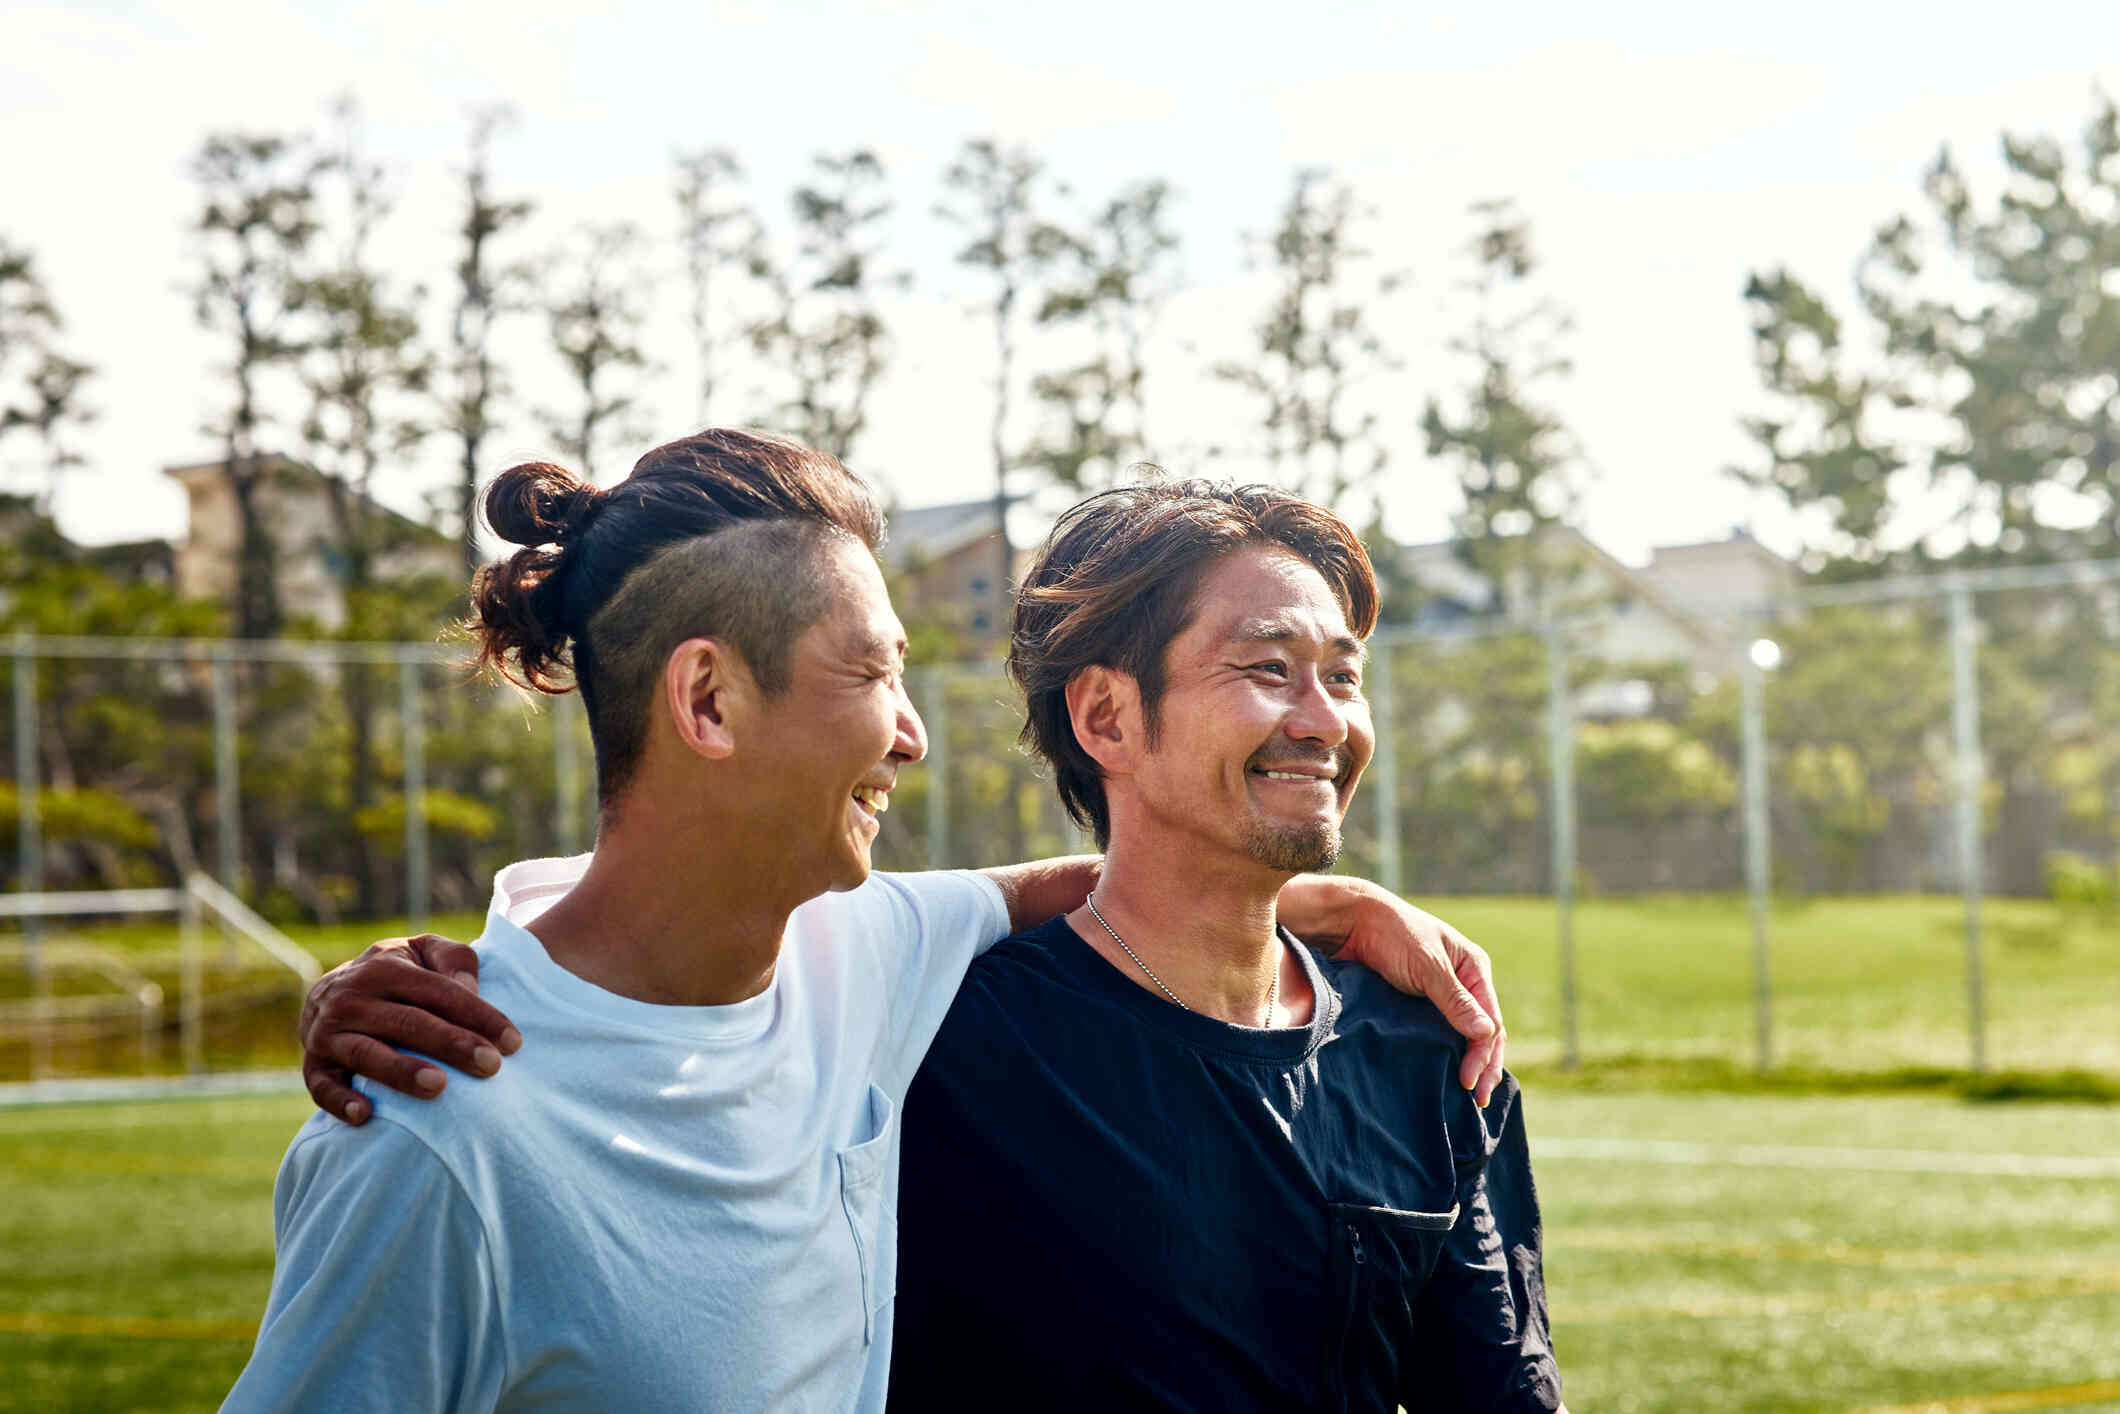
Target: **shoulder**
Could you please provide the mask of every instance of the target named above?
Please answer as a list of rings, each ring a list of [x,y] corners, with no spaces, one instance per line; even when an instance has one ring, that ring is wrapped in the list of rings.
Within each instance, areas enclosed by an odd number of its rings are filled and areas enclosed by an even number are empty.
[[[804,928],[840,932],[854,931],[897,937],[938,927],[967,928],[993,936],[992,928],[1006,929],[1007,906],[997,884],[976,871],[949,870],[906,873],[876,872],[855,889],[821,895],[798,906],[792,920]]]
[[[1456,1057],[1463,1054],[1465,1043],[1428,998],[1402,993],[1369,969],[1353,962],[1339,961],[1313,954],[1323,977],[1340,997],[1341,1012],[1335,1027],[1341,1034],[1371,1033],[1398,1046],[1415,1046]]]
[[[970,977],[997,986],[1062,985],[1071,974],[1062,962],[1061,949],[1076,942],[1064,914],[1032,927],[1010,934],[973,962]]]

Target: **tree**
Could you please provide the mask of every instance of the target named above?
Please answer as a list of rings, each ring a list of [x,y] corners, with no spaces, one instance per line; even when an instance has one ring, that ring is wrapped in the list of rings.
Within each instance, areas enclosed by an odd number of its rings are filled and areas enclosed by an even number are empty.
[[[70,430],[93,420],[94,413],[81,403],[80,390],[94,370],[58,350],[54,339],[64,325],[27,249],[13,247],[0,237],[0,444],[15,432],[30,432],[41,442],[46,481],[39,500],[47,513],[61,473],[84,460],[67,439]],[[9,390],[19,377],[20,391]]]
[[[684,252],[691,293],[690,320],[697,363],[698,418],[703,425],[712,425],[722,352],[728,340],[716,300],[717,272],[727,265],[753,275],[763,274],[761,236],[756,218],[740,203],[716,205],[716,192],[742,178],[742,168],[733,152],[724,147],[704,147],[676,155],[677,183],[674,193],[679,212],[679,239]]]
[[[364,153],[359,107],[349,96],[334,104],[335,144],[320,169],[319,189],[339,210],[338,248],[329,268],[300,282],[293,306],[308,318],[297,367],[311,403],[303,427],[310,460],[322,476],[338,540],[337,566],[347,600],[349,637],[365,637],[372,621],[379,559],[390,550],[394,520],[374,500],[374,477],[384,457],[401,458],[424,438],[428,427],[415,415],[431,374],[431,361],[420,345],[414,290],[401,302],[388,279],[373,263],[369,242],[391,206],[387,173]],[[367,664],[347,664],[343,672],[350,729],[351,804],[356,813],[375,803],[375,676]],[[377,862],[372,844],[364,836],[356,853],[356,880],[363,911],[379,907]]]
[[[1875,430],[1878,409],[1892,394],[1881,378],[1850,368],[1841,322],[1822,297],[1784,269],[1749,277],[1744,296],[1751,310],[1755,365],[1776,406],[1771,413],[1745,419],[1744,429],[1761,450],[1760,465],[1730,468],[1728,473],[1755,490],[1776,494],[1813,521],[1812,567],[1872,570],[1889,557],[1890,478],[1905,466],[1904,456]]]
[[[613,440],[640,440],[647,436],[634,415],[638,374],[648,366],[639,341],[646,290],[637,261],[644,238],[629,222],[580,227],[571,245],[547,262],[552,274],[566,277],[546,310],[553,345],[581,395],[576,411],[540,414],[544,426],[585,479],[593,479],[595,456]]]
[[[1538,401],[1535,386],[1566,375],[1571,365],[1558,349],[1572,322],[1558,304],[1524,290],[1536,268],[1528,224],[1507,199],[1479,202],[1472,209],[1479,228],[1466,248],[1475,269],[1460,285],[1474,305],[1469,331],[1450,340],[1447,347],[1472,365],[1473,379],[1458,400],[1461,409],[1454,418],[1437,398],[1428,400],[1422,420],[1428,454],[1452,465],[1463,502],[1453,525],[1460,555],[1498,586],[1520,577],[1532,599],[1542,605],[1556,568],[1541,563],[1546,529],[1567,519],[1577,499],[1581,457],[1557,415]]]
[[[1089,357],[1064,369],[1036,374],[1031,381],[1031,399],[1043,409],[1045,426],[1024,457],[1024,463],[1077,493],[1114,483],[1129,460],[1154,457],[1149,437],[1145,385],[1145,345],[1159,313],[1173,290],[1178,237],[1165,223],[1170,192],[1167,182],[1148,181],[1130,185],[1096,211],[1081,233],[1066,233],[1055,274],[1034,317],[1039,325],[1087,333]]]
[[[886,364],[890,339],[876,298],[880,288],[905,285],[906,276],[878,273],[883,226],[894,206],[885,192],[882,163],[869,151],[814,156],[809,181],[797,187],[790,198],[796,242],[792,259],[776,263],[760,247],[754,248],[750,266],[769,290],[773,311],[749,327],[752,349],[784,377],[788,394],[764,420],[807,444],[847,461],[866,425],[868,399]]]
[[[384,459],[409,454],[428,433],[411,396],[426,391],[433,363],[420,346],[416,288],[399,298],[388,277],[373,264],[370,244],[377,226],[391,208],[387,173],[363,152],[359,107],[349,97],[335,104],[336,144],[319,169],[319,190],[342,208],[338,247],[328,268],[298,281],[290,306],[305,316],[304,335],[296,347],[296,369],[311,402],[302,427],[312,463],[322,473],[335,520],[349,593],[357,596],[374,582],[376,557],[389,547],[377,539],[384,524],[373,499],[374,477]]]
[[[1023,297],[1034,289],[1053,259],[1067,246],[1065,233],[1040,215],[1045,164],[1025,148],[1004,148],[991,138],[967,140],[944,174],[945,196],[936,213],[968,236],[955,261],[991,278],[991,298],[981,307],[991,320],[994,338],[994,401],[988,434],[994,474],[999,563],[995,583],[997,623],[1013,568],[1013,555],[1007,525],[1009,503],[1008,474],[1015,462],[1007,441]]]
[[[194,226],[203,271],[192,290],[199,324],[227,336],[233,345],[227,371],[232,381],[227,409],[204,429],[224,443],[224,471],[238,510],[241,535],[237,564],[236,631],[242,638],[271,637],[280,627],[275,548],[262,495],[272,464],[261,452],[257,434],[272,421],[265,402],[265,379],[288,365],[297,349],[289,327],[317,227],[314,186],[319,162],[305,139],[266,134],[222,133],[207,138],[190,169],[203,198]]]
[[[507,376],[493,354],[493,336],[501,318],[522,308],[527,298],[525,270],[497,262],[491,244],[527,219],[534,205],[527,200],[497,200],[492,193],[490,161],[493,138],[511,121],[511,110],[492,105],[473,113],[469,159],[462,173],[463,215],[456,268],[457,294],[452,320],[449,386],[442,397],[442,425],[459,443],[457,506],[466,574],[475,570],[483,558],[477,543],[477,501],[485,440],[495,427],[497,410],[510,391]]]
[[[1374,410],[1354,411],[1348,396],[1364,377],[1395,365],[1366,312],[1397,289],[1403,277],[1388,271],[1353,291],[1355,270],[1369,253],[1353,245],[1352,225],[1361,212],[1351,187],[1320,168],[1298,170],[1273,232],[1260,244],[1276,286],[1267,312],[1254,328],[1260,345],[1253,359],[1217,363],[1213,375],[1250,393],[1260,405],[1261,452],[1272,479],[1314,501],[1335,506],[1381,475],[1389,453],[1377,436],[1378,416]]]
[[[1859,273],[1864,307],[1879,324],[1909,401],[1947,424],[1929,449],[1928,478],[1939,489],[1956,489],[1956,529],[1987,559],[2045,559],[2120,553],[2120,288],[2110,273],[2120,262],[2120,112],[2103,97],[2081,136],[2077,161],[2053,138],[2003,135],[2003,188],[1990,203],[1980,200],[1946,148],[1924,176],[1925,220],[1901,215],[1880,229]],[[2083,524],[2063,529],[2054,510],[2064,509]]]

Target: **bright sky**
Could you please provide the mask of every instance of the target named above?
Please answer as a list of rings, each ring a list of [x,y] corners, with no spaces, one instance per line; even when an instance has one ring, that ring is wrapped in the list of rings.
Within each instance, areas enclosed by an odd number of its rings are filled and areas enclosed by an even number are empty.
[[[61,521],[85,541],[182,532],[182,499],[158,468],[215,453],[198,429],[219,396],[220,347],[191,321],[188,161],[209,131],[319,129],[329,97],[350,87],[366,104],[374,152],[397,169],[403,197],[379,245],[394,268],[433,287],[438,342],[468,110],[501,99],[518,105],[522,122],[496,149],[499,188],[540,204],[518,252],[549,246],[580,220],[636,219],[664,242],[649,419],[662,440],[694,422],[670,184],[672,150],[725,143],[745,158],[754,201],[776,213],[812,151],[868,146],[884,158],[900,203],[893,254],[920,282],[893,314],[898,347],[857,461],[909,505],[986,494],[986,333],[965,309],[974,289],[946,264],[952,238],[929,214],[946,161],[970,135],[1029,145],[1085,195],[1157,175],[1175,183],[1187,290],[1168,310],[1151,375],[1152,418],[1187,447],[1228,439],[1245,410],[1204,376],[1208,363],[1241,353],[1262,295],[1244,269],[1242,236],[1266,229],[1297,165],[1328,164],[1378,209],[1366,243],[1413,274],[1411,293],[1376,315],[1407,369],[1374,389],[1396,444],[1388,505],[1402,537],[1440,536],[1451,501],[1448,476],[1420,456],[1420,402],[1455,374],[1444,352],[1470,201],[1511,195],[1533,222],[1547,290],[1575,311],[1575,376],[1553,396],[1599,474],[1583,507],[1589,533],[1626,556],[1753,523],[1768,542],[1789,549],[1789,528],[1718,473],[1748,452],[1736,420],[1758,403],[1741,292],[1748,271],[1783,262],[1845,301],[1852,265],[1874,225],[1917,202],[1919,170],[1946,141],[1985,179],[2002,129],[2076,137],[2100,88],[2120,93],[2120,6],[2101,0],[2031,0],[1974,9],[1796,0],[1769,7],[1659,4],[1158,4],[1092,0],[1061,7],[780,1],[770,4],[436,5],[405,0],[264,6],[12,0],[0,10],[0,233],[34,251],[70,328],[68,347],[100,368],[90,392],[103,417],[81,440],[92,463],[61,488]],[[514,328],[518,382],[529,397],[559,396],[540,325]],[[439,441],[380,489],[406,508],[450,476]],[[509,458],[546,450],[520,407],[499,442]]]

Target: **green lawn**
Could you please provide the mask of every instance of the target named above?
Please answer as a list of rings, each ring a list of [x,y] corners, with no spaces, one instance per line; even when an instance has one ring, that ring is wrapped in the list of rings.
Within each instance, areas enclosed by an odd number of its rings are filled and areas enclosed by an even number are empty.
[[[1773,910],[1771,930],[1775,1059],[1792,1070],[1879,1073],[1915,1067],[1963,1069],[1970,1061],[1962,913],[1955,897],[1881,896],[1782,901]],[[1742,898],[1694,895],[1587,900],[1575,918],[1581,1052],[1594,1069],[1610,1076],[1643,1066],[1651,1083],[1670,1083],[1674,1068],[1749,1071],[1756,1056],[1751,931]],[[2120,914],[2071,911],[2037,900],[1990,899],[1984,910],[1988,1066],[1997,1070],[2093,1072],[2120,1086]],[[1563,1054],[1555,909],[1543,898],[1454,897],[1419,900],[1492,950],[1496,963],[1516,1065],[1538,1074]],[[208,1040],[232,1064],[280,1064],[291,1058],[292,1002],[248,1029]],[[405,931],[403,919],[292,930],[292,936],[328,964],[344,959],[372,938]],[[169,927],[144,920],[87,935],[148,956],[171,947]],[[475,914],[431,918],[431,928],[468,941],[483,924]],[[137,1042],[130,1034],[114,1042],[109,1069],[133,1065]],[[18,1058],[0,1048],[0,1079],[22,1079]],[[0,977],[0,993],[19,985],[19,972]]]
[[[1769,922],[1775,1053],[1779,1063],[1844,1070],[1966,1066],[1970,1058],[1963,913],[1955,898],[1883,895],[1778,902]],[[1722,1058],[1749,1067],[1756,1056],[1751,928],[1741,897],[1666,896],[1583,901],[1575,918],[1580,1048],[1589,1062],[1627,1057]],[[1989,899],[1983,912],[1988,1064],[1994,1069],[2085,1069],[2120,1079],[2120,915],[2071,912],[2041,900]],[[1562,1031],[1555,917],[1551,904],[1537,899],[1459,897],[1419,899],[1493,952],[1516,1061],[1533,1066],[1559,1057]]]
[[[2120,1411],[2120,1106],[1975,1104],[1928,1096],[1742,1096],[1547,1092],[1533,1086],[1528,1101],[1547,1225],[1549,1290],[1570,1401],[1576,1411],[1842,1411],[1892,1409],[1949,1400],[1952,1414],[2037,1408]],[[270,1181],[281,1149],[307,1108],[300,1096],[0,1110],[0,1412],[212,1410],[240,1368],[270,1280]],[[1986,1155],[2104,1158],[2104,1177],[1893,1171]],[[1585,1140],[1693,1144],[1679,1154],[1585,1156]]]

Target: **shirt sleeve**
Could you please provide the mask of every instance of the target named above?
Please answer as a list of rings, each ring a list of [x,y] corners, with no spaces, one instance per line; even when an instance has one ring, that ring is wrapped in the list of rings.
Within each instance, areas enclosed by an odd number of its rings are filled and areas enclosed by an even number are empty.
[[[364,1128],[314,1124],[297,1136],[280,1169],[275,1188],[276,1265],[268,1304],[252,1356],[223,1406],[223,1414],[399,1410],[491,1411],[502,1393],[506,1362],[499,1304],[483,1227],[463,1190],[431,1150],[405,1129],[379,1118]]]
[[[885,933],[880,950],[887,972],[888,1024],[878,1081],[895,1095],[902,1096],[941,1025],[973,959],[1009,934],[1007,902],[995,882],[974,871],[936,871],[871,876],[889,913],[881,922]]]
[[[1409,1407],[1456,1407],[1519,1411],[1553,1411],[1561,1405],[1560,1378],[1552,1347],[1543,1279],[1541,1218],[1532,1178],[1519,1088],[1506,1076],[1487,1111],[1479,1111],[1462,1091],[1455,1097],[1468,1113],[1453,1116],[1452,1131],[1458,1149],[1460,1215],[1415,1308],[1417,1358],[1400,1364],[1410,1375],[1401,1399]]]

